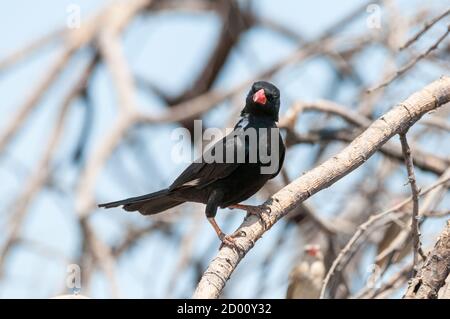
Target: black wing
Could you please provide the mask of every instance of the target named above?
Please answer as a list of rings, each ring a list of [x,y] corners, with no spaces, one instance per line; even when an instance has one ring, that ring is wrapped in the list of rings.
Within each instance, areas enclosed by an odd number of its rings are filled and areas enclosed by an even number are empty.
[[[234,131],[213,145],[213,146],[206,150],[201,161],[195,161],[186,168],[182,173],[172,184],[169,188],[169,190],[173,190],[188,187],[195,187],[202,188],[218,180],[225,178],[238,168],[242,164],[234,160],[230,163],[222,162],[210,162],[203,160],[206,158],[212,158],[220,147],[222,150],[222,154],[228,154],[225,152],[235,152],[243,151],[246,157],[248,154],[248,150],[245,139],[240,138],[239,134]]]

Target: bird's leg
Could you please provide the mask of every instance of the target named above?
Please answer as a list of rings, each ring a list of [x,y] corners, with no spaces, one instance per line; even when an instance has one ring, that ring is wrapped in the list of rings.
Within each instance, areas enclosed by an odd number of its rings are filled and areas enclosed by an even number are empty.
[[[234,209],[238,209],[245,210],[248,214],[257,216],[262,220],[264,228],[266,228],[267,229],[270,224],[270,220],[266,214],[264,214],[264,210],[262,206],[255,206],[239,204],[235,204],[230,206],[227,208]]]
[[[219,238],[223,244],[231,247],[239,249],[237,246],[233,237],[224,233],[220,228],[215,220],[215,216],[217,212],[217,209],[221,200],[224,194],[218,191],[213,191],[209,197],[207,203],[205,212],[208,220],[212,226],[216,233]]]
[[[238,248],[233,237],[229,235],[226,235],[220,228],[215,220],[215,218],[213,217],[208,217],[207,219],[213,227],[218,237],[221,241],[224,244],[231,247]]]

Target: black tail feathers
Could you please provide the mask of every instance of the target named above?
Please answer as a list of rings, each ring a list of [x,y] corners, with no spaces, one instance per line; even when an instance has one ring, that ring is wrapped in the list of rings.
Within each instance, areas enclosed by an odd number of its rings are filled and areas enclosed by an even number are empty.
[[[171,194],[168,189],[165,189],[160,191],[145,195],[126,199],[118,201],[101,204],[100,203],[99,207],[108,208],[117,207],[123,205],[123,209],[130,211],[139,211],[141,214],[146,215],[156,214],[181,204],[184,202],[176,199],[171,198]]]

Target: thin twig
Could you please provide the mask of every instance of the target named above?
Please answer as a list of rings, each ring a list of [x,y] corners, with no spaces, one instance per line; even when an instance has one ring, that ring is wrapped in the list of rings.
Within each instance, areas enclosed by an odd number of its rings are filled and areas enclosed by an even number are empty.
[[[418,55],[413,59],[405,65],[399,69],[388,79],[384,82],[380,84],[375,87],[368,90],[368,93],[371,93],[379,89],[387,86],[388,85],[403,74],[410,69],[421,60],[426,57],[429,53],[435,50],[439,45],[447,36],[450,32],[450,25],[448,25],[447,28],[446,32],[432,45],[424,52]]]
[[[420,239],[420,232],[418,220],[419,216],[419,190],[417,186],[414,170],[414,167],[410,148],[408,144],[405,131],[405,133],[399,134],[403,152],[406,166],[408,174],[408,179],[411,189],[413,206],[411,228],[413,240],[413,245],[414,249],[413,254],[414,266],[414,270],[417,271],[419,266],[419,255],[422,256],[422,259],[425,259],[424,253],[422,251]]]
[[[343,150],[325,162],[298,178],[278,192],[265,202],[263,209],[271,210],[266,219],[266,227],[263,226],[258,217],[252,216],[247,217],[236,233],[244,235],[235,239],[241,249],[237,250],[229,247],[222,247],[217,256],[210,264],[201,279],[194,294],[194,298],[217,298],[234,270],[249,250],[251,250],[257,240],[280,219],[305,200],[321,190],[331,185],[360,166],[394,135],[398,134],[414,124],[422,116],[432,110],[450,101],[450,77],[443,77],[439,80],[434,82],[412,95],[406,100],[392,109],[370,125],[367,129]]]
[[[413,43],[416,41],[434,25],[450,13],[450,8],[446,10],[446,11],[434,18],[429,21],[425,22],[422,28],[412,37],[399,48],[399,50],[403,50],[407,48]]]
[[[373,224],[378,221],[385,217],[389,214],[397,211],[413,200],[412,195],[410,197],[388,209],[380,213],[373,215],[364,223],[360,225],[355,233],[345,246],[341,251],[338,256],[333,263],[328,272],[324,280],[321,293],[320,298],[324,298],[327,286],[336,269],[341,266],[341,263],[346,255],[349,254],[353,246],[359,239],[369,228]],[[444,178],[440,178],[434,183],[423,191],[420,191],[418,195],[422,196],[428,193],[441,185],[445,184],[450,180],[450,176],[445,176]]]

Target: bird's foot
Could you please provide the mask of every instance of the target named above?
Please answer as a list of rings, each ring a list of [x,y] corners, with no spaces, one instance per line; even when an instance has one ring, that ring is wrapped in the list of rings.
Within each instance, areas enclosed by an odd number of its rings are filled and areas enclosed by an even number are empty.
[[[270,220],[268,216],[269,213],[270,215],[270,210],[269,208],[264,206],[265,205],[254,206],[248,205],[237,204],[229,206],[229,208],[234,209],[238,209],[245,210],[248,214],[258,216],[261,220],[265,229],[269,229],[268,228],[270,224]]]
[[[221,233],[219,236],[220,241],[221,239],[222,244],[220,248],[222,248],[223,245],[227,246],[231,248],[236,248],[234,249],[240,250],[241,248],[237,245],[236,240],[233,236],[234,235],[226,235],[225,233]]]
[[[219,247],[222,248],[224,244],[226,246],[233,248],[240,250],[242,249],[237,245],[235,238],[236,234],[230,235],[226,235],[220,228],[217,224],[214,218],[215,217],[208,217],[208,221],[210,222],[214,229],[218,237],[222,243],[223,244]]]

